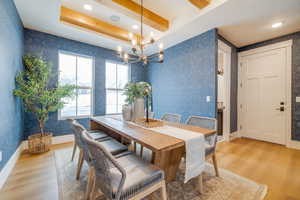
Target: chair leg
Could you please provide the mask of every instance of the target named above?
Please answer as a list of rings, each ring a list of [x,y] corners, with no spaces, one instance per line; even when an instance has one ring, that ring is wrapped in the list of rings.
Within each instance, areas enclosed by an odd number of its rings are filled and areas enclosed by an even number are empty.
[[[203,194],[203,175],[201,175],[203,174],[199,175],[198,179],[198,183],[199,189],[200,194]]]
[[[137,144],[138,143],[134,142],[134,151],[136,154],[137,150],[136,152],[137,148]]]
[[[163,200],[167,200],[167,196],[166,185],[165,181],[162,181],[161,194],[161,199]]]
[[[94,176],[94,168],[90,167],[88,173],[88,180],[86,189],[84,198],[85,200],[89,200],[90,194],[93,186]]]
[[[75,160],[74,159],[75,154],[76,152],[77,146],[75,142],[74,143],[74,144],[72,156],[71,161]]]
[[[91,188],[90,192],[89,197],[90,200],[96,200],[96,199],[97,195],[96,197],[95,186],[96,188],[95,184],[96,186],[95,181],[96,181],[95,177],[94,168],[93,171],[93,179],[91,184]]]
[[[151,159],[151,163],[154,164],[155,158],[155,152],[152,151]]]
[[[78,162],[77,172],[76,176],[76,180],[79,180],[82,167],[84,159],[83,158],[83,149],[80,149],[80,152]]]
[[[143,148],[144,148],[141,144],[140,153],[140,157],[143,157]]]
[[[215,171],[217,177],[219,177],[219,171],[218,170],[216,157],[215,152],[212,156],[213,163]]]

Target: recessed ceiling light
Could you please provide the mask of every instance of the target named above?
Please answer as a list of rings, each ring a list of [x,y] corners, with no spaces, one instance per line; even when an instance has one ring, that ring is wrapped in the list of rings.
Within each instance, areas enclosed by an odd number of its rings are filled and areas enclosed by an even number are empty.
[[[114,22],[119,22],[120,21],[120,17],[115,15],[111,15],[113,16],[110,16],[110,20]]]
[[[132,28],[136,30],[140,27],[137,25],[133,25]]]
[[[284,24],[281,22],[276,22],[278,23],[274,23],[272,26],[272,28],[278,28],[282,26]]]
[[[84,9],[91,11],[93,9],[91,5],[87,4],[86,4],[82,7],[84,7]]]

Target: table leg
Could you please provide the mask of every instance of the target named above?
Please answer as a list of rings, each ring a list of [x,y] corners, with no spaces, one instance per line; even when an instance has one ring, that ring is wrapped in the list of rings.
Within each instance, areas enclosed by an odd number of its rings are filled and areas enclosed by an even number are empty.
[[[165,174],[165,178],[167,182],[169,182],[175,180],[176,176],[176,173],[179,167],[180,162],[184,152],[184,147],[180,147],[175,149],[162,151],[155,152],[154,157],[154,162],[153,164],[164,170]]]

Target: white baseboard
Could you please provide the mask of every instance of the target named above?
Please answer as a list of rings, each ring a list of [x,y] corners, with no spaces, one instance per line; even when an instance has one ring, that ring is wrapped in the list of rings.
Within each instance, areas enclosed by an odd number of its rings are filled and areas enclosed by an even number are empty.
[[[300,141],[291,140],[289,141],[288,142],[286,146],[288,147],[286,148],[296,149],[300,150]]]
[[[19,146],[2,169],[0,173],[0,190],[1,190],[10,174],[12,171],[15,165],[18,160],[21,153],[24,149],[23,143],[22,141],[19,145]]]
[[[26,150],[28,147],[28,141],[26,140],[22,142],[21,142],[19,146],[15,152],[8,161],[3,168],[0,173],[0,190],[1,190],[10,174],[11,173],[23,150]],[[75,141],[74,140],[74,136],[72,135],[65,135],[61,136],[56,136],[52,138],[52,143],[53,145],[57,144],[61,144],[71,142]]]

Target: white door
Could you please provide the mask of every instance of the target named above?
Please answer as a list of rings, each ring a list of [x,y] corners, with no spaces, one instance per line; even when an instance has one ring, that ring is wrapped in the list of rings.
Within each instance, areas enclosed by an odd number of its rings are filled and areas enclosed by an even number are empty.
[[[287,48],[282,48],[280,49],[270,50],[266,52],[243,56],[241,60],[241,97],[241,103],[240,107],[242,115],[240,127],[243,136],[255,139],[281,144],[286,144],[286,128],[287,122],[286,118],[287,116],[286,107],[287,101],[286,84]]]

